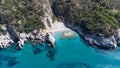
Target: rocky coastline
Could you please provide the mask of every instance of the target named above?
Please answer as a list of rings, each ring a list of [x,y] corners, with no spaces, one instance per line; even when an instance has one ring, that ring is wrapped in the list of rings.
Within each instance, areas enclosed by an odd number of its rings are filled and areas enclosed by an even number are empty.
[[[20,40],[17,42],[18,43],[18,46],[16,47],[16,49],[22,49],[23,45],[25,44],[26,41],[29,41],[33,43],[33,46],[35,46],[37,43],[40,43],[42,45],[44,42],[47,42],[49,44],[49,46],[55,47],[54,43],[55,43],[55,40],[54,37],[52,36],[52,34],[49,33],[43,33],[37,30],[34,30],[33,32],[27,34],[26,33],[21,33],[19,34],[19,38]],[[7,47],[10,47],[13,43],[17,43],[10,38],[9,34],[6,35],[0,35],[1,38],[1,41],[0,41],[0,49],[2,49],[2,48],[7,48]],[[52,43],[52,44],[49,44],[49,43]],[[48,36],[48,34],[50,35]],[[46,40],[48,40],[46,41]],[[49,41],[49,42],[48,42]]]
[[[85,43],[93,47],[94,48],[102,49],[107,50],[112,50],[116,48],[118,45],[119,47],[120,41],[120,34],[119,36],[120,30],[119,32],[120,29],[118,29],[118,33],[116,33],[110,37],[108,38],[103,38],[92,35],[90,35],[83,33],[81,29],[78,27],[70,24],[66,24],[65,22],[65,26],[77,32],[79,35],[83,40],[84,42],[85,40]]]
[[[116,48],[120,43],[120,37],[119,30],[118,28],[118,33],[116,33],[112,36],[111,37],[106,39],[107,38],[101,38],[96,36],[84,34],[80,28],[76,26],[70,24],[66,24],[63,22],[61,22],[65,24],[61,24],[66,26],[66,28],[73,29],[71,30],[76,31],[85,42],[86,43],[91,46],[95,48],[97,48],[107,50],[112,50]],[[52,34],[52,30],[49,30],[47,29],[43,31],[38,30],[34,30],[34,31],[27,34],[25,33],[19,33],[18,35],[20,40],[17,42],[19,43],[18,47],[15,48],[18,49],[22,49],[23,46],[26,41],[30,41],[34,43],[32,44],[35,45],[38,43],[43,44],[44,42],[49,46],[55,48],[55,39]],[[8,33],[7,35],[5,35],[3,39],[5,39],[2,41],[0,43],[1,44],[0,48],[6,48],[10,46],[12,46],[10,45],[15,42],[12,40],[11,39]],[[58,23],[54,23],[58,25],[60,23],[56,22]],[[5,40],[7,40],[7,41],[5,44],[4,41]],[[51,27],[46,27],[49,28]],[[52,25],[54,25],[53,23]],[[56,30],[56,27],[55,28]]]

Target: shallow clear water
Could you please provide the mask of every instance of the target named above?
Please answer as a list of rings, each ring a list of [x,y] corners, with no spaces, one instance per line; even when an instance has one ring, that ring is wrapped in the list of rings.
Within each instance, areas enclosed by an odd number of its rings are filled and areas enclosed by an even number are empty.
[[[47,57],[48,53],[48,51],[45,45],[43,46],[42,46],[38,44],[38,46],[34,47],[29,42],[25,44],[25,45],[21,51],[17,51],[12,48],[13,47],[9,48],[0,51],[0,68],[119,68],[120,66],[120,50],[119,46],[116,50],[111,51],[107,51],[95,49],[90,47],[84,43],[82,39],[81,39],[76,32],[75,35],[73,38],[61,38],[61,37],[63,33],[61,32],[55,32],[54,35],[56,39],[56,46],[54,60],[49,60],[51,59]]]

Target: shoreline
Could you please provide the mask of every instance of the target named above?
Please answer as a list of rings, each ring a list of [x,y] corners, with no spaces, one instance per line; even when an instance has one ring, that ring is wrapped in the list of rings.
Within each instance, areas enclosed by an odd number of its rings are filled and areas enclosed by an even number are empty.
[[[40,43],[42,45],[46,40],[45,38],[47,37],[47,41],[48,39],[52,44],[49,46],[56,47],[54,46],[55,40],[50,32],[46,32],[46,30],[43,32],[36,30],[34,30],[34,31],[27,34],[25,33],[17,33],[19,37],[20,40],[18,42],[14,42],[10,37],[8,33],[5,35],[0,35],[1,39],[0,40],[0,49],[4,49],[8,47],[11,47],[13,43],[18,43],[18,45],[16,47],[17,50],[23,49],[22,48],[24,45],[26,41],[28,41],[32,42],[33,46],[36,46],[37,43]],[[49,34],[49,36],[46,35]]]
[[[62,30],[62,32],[71,30],[77,32],[81,38],[82,38],[85,43],[94,48],[102,49],[107,50],[112,50],[116,48],[117,46],[115,42],[115,41],[114,37],[109,39],[101,39],[97,37],[94,37],[87,35],[84,34],[79,27],[69,24],[64,24],[66,23],[62,22],[57,21],[53,23],[52,26],[54,27],[48,27],[51,29],[46,29],[42,31],[36,30],[34,30],[34,31],[27,34],[25,33],[20,33],[19,35],[20,41],[17,43],[19,43],[18,47],[20,47],[17,49],[22,49],[22,48],[25,43],[25,41],[31,41],[33,40],[34,43],[36,44],[37,43],[43,44],[46,40],[46,38],[49,34],[50,37],[47,38],[47,41],[53,44],[48,45],[50,44],[47,45],[52,46],[55,48],[55,39],[52,34],[56,32],[61,32]],[[1,45],[0,48],[6,48],[12,45],[8,45],[6,44],[2,47]],[[9,40],[11,38],[7,39]],[[1,40],[0,44],[2,42]],[[36,42],[34,42],[34,41],[38,41]],[[3,41],[5,41],[4,39]],[[7,41],[9,42],[11,41],[9,41]],[[7,35],[8,37],[8,34]]]
[[[109,42],[107,42],[108,43],[110,43],[110,45],[108,44],[103,44],[106,43],[106,42],[106,40],[110,40],[108,39],[104,39],[100,40],[99,39],[97,36],[98,40],[91,36],[87,35],[85,35],[79,27],[73,25],[65,24],[65,26],[78,33],[81,38],[82,38],[86,45],[87,44],[89,46],[93,47],[94,48],[106,50],[114,50],[117,46],[117,42],[116,44]],[[73,27],[74,27],[74,28],[73,29]],[[101,39],[101,38],[100,37],[100,39]],[[100,42],[102,43],[99,43]],[[101,45],[100,46],[100,44],[101,44]],[[105,40],[105,41],[104,41],[104,40]]]
[[[36,46],[34,45],[38,43],[43,44],[46,40],[47,34],[49,34],[48,39],[47,37],[47,42],[48,40],[50,44],[51,41],[52,44],[48,46],[51,46],[55,48],[55,39],[52,34],[59,31],[69,30],[71,29],[66,28],[62,22],[54,22],[53,25],[54,26],[56,27],[50,27],[51,29],[50,30],[46,29],[42,30],[43,31],[35,30],[27,34],[25,32],[21,33],[18,33],[17,31],[17,35],[18,35],[20,40],[17,42],[18,43],[18,46],[15,48],[19,50],[22,49],[22,48],[24,45],[26,41],[30,41],[33,42],[33,46]],[[11,46],[13,45],[10,45],[12,44],[15,43],[17,43],[15,42],[11,39],[9,34],[8,33],[5,35],[0,35],[0,37],[3,37],[1,41],[0,39],[0,49],[3,49]],[[62,28],[62,29],[59,28],[63,27]],[[10,43],[9,45],[9,43],[11,42],[11,44]],[[4,45],[1,45],[2,44]]]

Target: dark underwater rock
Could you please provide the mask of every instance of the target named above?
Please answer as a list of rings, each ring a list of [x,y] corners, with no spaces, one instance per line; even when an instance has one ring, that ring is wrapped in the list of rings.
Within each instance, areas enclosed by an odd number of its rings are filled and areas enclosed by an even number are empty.
[[[34,55],[38,54],[46,50],[44,46],[45,45],[38,44],[34,46],[32,46],[33,52]]]
[[[18,63],[18,61],[15,61],[18,59],[15,57],[7,56],[3,56],[1,60],[3,61],[7,61],[9,63],[6,65],[11,66],[12,66]]]
[[[50,46],[47,47],[47,52],[46,57],[47,55],[48,59],[49,57],[52,62],[54,60],[54,56],[55,56],[57,51],[55,50],[57,49]]]
[[[55,68],[93,68],[91,66],[85,63],[62,63],[56,66],[58,67]]]
[[[34,48],[33,51],[34,55],[41,53],[43,51],[39,48]]]
[[[4,63],[0,62],[0,66],[1,65]]]
[[[10,60],[9,62],[8,60],[8,65],[9,67],[13,66],[18,63],[20,62],[14,60]]]

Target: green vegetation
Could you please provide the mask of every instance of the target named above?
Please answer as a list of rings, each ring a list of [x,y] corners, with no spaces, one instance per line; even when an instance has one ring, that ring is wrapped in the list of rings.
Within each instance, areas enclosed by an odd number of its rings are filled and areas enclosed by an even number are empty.
[[[54,14],[54,16],[52,16],[53,23],[54,22],[58,19],[57,18]]]
[[[25,32],[27,32],[31,31],[35,29],[40,29],[38,28],[44,29],[45,28],[43,22],[42,24],[41,19],[37,18],[32,18],[34,19],[27,20],[24,25],[24,28],[23,28]]]
[[[118,28],[118,20],[120,20],[120,16],[118,11],[118,13],[116,13],[111,10],[115,9],[113,8],[113,4],[110,4],[104,0],[80,0],[82,1],[78,0],[56,0],[53,4],[53,6],[52,7],[55,14],[58,18],[63,19],[69,24],[71,24],[71,23],[77,26],[81,27],[81,28],[85,34],[86,33],[87,33],[91,35],[94,35],[102,37],[109,37],[115,33],[117,28]]]
[[[2,34],[5,35],[7,34],[7,31],[2,31]]]
[[[0,28],[0,33],[4,35],[8,34],[7,33],[7,31]]]
[[[14,26],[15,29],[19,32],[29,32],[36,29],[43,29],[45,28],[44,24],[43,24],[41,19],[44,15],[44,10],[43,10],[41,5],[37,6],[37,3],[33,2],[36,0],[11,0],[7,1],[5,0],[5,4],[0,4],[1,7],[0,7],[4,12],[5,10],[5,12],[0,13],[0,15],[4,16],[9,23]]]

